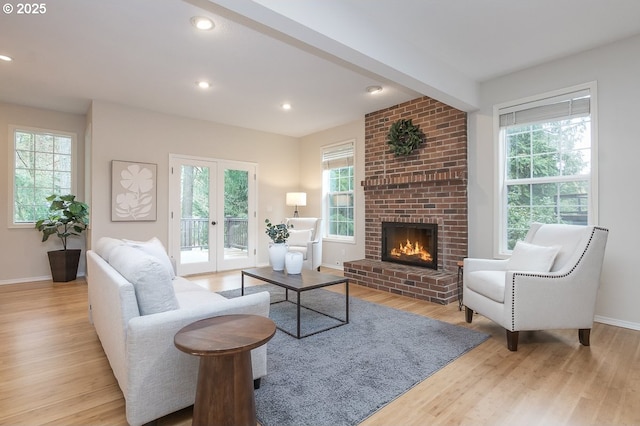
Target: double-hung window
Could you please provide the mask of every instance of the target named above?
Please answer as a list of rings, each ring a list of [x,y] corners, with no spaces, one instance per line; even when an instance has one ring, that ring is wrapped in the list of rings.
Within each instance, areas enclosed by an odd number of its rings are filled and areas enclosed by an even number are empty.
[[[532,222],[573,224],[584,225],[596,222],[596,133],[593,129],[595,125],[595,82],[512,105],[497,107],[497,115],[499,119],[500,168],[499,185],[500,195],[499,220],[500,240],[498,244],[499,253],[507,253],[513,249],[517,240],[523,240]]]
[[[9,192],[10,223],[11,227],[32,226],[37,220],[48,216],[50,203],[45,199],[52,194],[66,195],[74,192],[74,174],[75,134],[61,132],[10,126],[10,168],[11,176]]]
[[[354,241],[355,219],[355,199],[354,140],[324,147],[322,160],[323,166],[323,206],[326,219],[325,237],[333,239],[350,241]]]

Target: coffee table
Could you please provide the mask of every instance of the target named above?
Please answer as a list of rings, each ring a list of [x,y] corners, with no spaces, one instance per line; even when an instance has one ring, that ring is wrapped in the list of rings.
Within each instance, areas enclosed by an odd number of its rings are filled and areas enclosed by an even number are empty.
[[[275,324],[270,318],[254,315],[243,315],[239,314],[214,317],[194,322],[181,329],[174,337],[174,344],[181,351],[200,357],[200,360],[192,425],[235,425],[256,426],[255,400],[250,350],[265,344],[275,333]]]
[[[343,277],[330,274],[321,273],[314,270],[303,270],[301,274],[288,274],[282,271],[275,271],[270,267],[255,268],[242,270],[242,277],[241,294],[244,295],[245,284],[243,279],[247,276],[281,287],[285,289],[285,300],[273,303],[293,302],[289,300],[288,290],[296,292],[297,296],[297,333],[294,334],[277,326],[276,327],[287,334],[300,339],[350,323],[349,322],[349,282],[348,278]],[[345,283],[345,318],[341,319],[316,310],[301,304],[301,294],[306,291],[330,286]],[[301,335],[300,318],[301,307],[305,308],[334,319],[340,323],[335,325],[303,335]]]

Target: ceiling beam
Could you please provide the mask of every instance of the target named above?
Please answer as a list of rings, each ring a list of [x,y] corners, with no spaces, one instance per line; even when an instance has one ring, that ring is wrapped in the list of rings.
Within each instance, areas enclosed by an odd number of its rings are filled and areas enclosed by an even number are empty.
[[[323,2],[321,7],[304,7],[306,2],[274,2],[262,0],[264,4],[275,3],[269,7],[252,0],[183,0],[208,11],[222,16],[354,71],[391,83],[433,98],[461,110],[469,112],[478,109],[478,83],[444,62],[432,57],[403,40],[389,40],[389,33],[357,24],[357,19],[349,19],[349,14],[357,11],[342,8],[338,11],[329,7],[329,3]],[[340,25],[337,16],[341,17],[344,25]]]

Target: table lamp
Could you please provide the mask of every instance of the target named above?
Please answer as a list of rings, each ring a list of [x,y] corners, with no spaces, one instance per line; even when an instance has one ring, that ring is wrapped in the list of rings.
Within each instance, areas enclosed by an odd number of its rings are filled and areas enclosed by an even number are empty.
[[[302,192],[287,192],[286,195],[286,206],[295,206],[294,217],[299,217],[298,210],[298,206],[306,206],[306,193]]]

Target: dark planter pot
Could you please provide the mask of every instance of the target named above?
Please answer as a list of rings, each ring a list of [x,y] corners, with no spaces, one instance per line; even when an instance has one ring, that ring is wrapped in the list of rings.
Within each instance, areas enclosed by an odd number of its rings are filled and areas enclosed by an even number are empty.
[[[48,253],[53,282],[68,282],[76,279],[79,262],[81,253],[81,249],[70,249],[66,250],[50,251]]]

